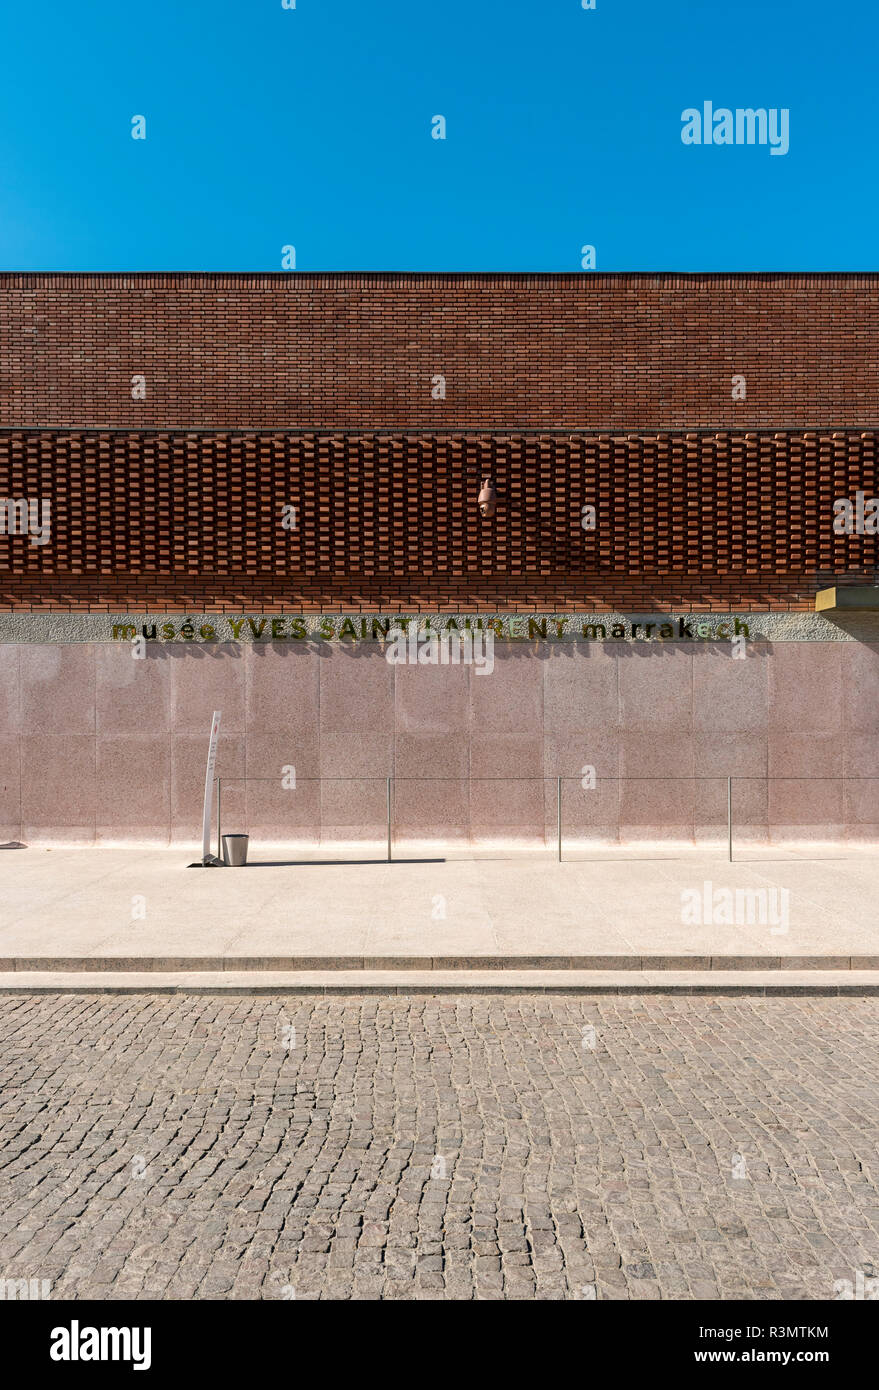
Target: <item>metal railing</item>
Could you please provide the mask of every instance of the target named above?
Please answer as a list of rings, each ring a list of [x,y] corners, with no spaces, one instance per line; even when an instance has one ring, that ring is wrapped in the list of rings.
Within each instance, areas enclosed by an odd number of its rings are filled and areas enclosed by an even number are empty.
[[[582,776],[506,777],[437,776],[403,777],[392,775],[387,777],[350,775],[342,777],[297,777],[297,783],[372,782],[386,784],[386,860],[393,863],[393,788],[395,783],[502,783],[556,783],[556,824],[557,858],[561,863],[563,848],[563,813],[562,790],[563,782],[583,782]],[[727,854],[729,862],[733,862],[733,782],[740,782],[843,782],[877,782],[879,777],[835,776],[798,776],[780,777],[733,775],[682,776],[618,777],[594,776],[594,783],[656,782],[669,783],[685,782],[692,783],[703,782],[726,783]],[[222,784],[229,782],[259,782],[278,783],[278,777],[223,776],[215,778],[217,813],[217,859],[222,862]]]

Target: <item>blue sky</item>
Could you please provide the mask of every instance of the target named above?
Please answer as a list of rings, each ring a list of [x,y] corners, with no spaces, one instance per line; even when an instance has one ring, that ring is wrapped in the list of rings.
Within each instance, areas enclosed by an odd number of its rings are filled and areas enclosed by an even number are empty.
[[[595,245],[597,270],[876,270],[879,205],[876,98],[877,8],[872,0],[648,2],[644,0],[600,0],[587,12],[578,0],[371,0],[297,0],[293,11],[276,0],[168,0],[139,4],[46,2],[4,6],[0,29],[5,74],[0,89],[0,270],[281,270],[283,246],[294,245],[297,270],[581,270],[581,246]],[[680,113],[707,100],[717,106],[789,109],[791,150],[780,158],[761,146],[684,146]],[[130,138],[134,115],[146,117],[146,140]],[[447,139],[431,138],[433,116],[446,117]]]

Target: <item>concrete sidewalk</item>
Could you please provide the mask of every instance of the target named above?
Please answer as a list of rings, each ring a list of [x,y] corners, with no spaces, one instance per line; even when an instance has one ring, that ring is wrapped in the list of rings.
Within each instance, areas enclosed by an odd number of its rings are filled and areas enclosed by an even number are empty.
[[[259,858],[243,869],[191,869],[191,850],[131,848],[27,848],[0,852],[0,988],[38,976],[100,975],[108,988],[120,977],[171,975],[170,985],[245,984],[284,971],[288,988],[350,984],[395,986],[390,971],[415,987],[426,981],[472,983],[524,986],[537,971],[540,987],[586,984],[645,988],[662,971],[668,983],[722,983],[719,973],[748,972],[752,987],[815,984],[842,984],[867,986],[879,968],[879,920],[875,906],[876,854],[861,848],[747,850],[731,865],[721,852],[632,848],[560,863],[548,855],[462,859],[442,856],[390,863],[369,859],[363,846],[295,859],[289,850],[260,848]]]

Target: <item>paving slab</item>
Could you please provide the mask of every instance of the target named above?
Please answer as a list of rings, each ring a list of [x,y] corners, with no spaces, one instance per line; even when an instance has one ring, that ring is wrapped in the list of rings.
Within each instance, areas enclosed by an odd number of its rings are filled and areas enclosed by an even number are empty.
[[[330,860],[282,846],[265,848],[246,868],[190,869],[191,851],[134,846],[126,848],[35,847],[0,853],[0,971],[304,971],[316,969],[499,970],[869,970],[879,968],[879,918],[875,905],[876,852],[845,847],[811,856],[751,850],[747,861],[729,863],[719,851],[557,861],[544,855],[462,859],[459,852],[400,862]]]

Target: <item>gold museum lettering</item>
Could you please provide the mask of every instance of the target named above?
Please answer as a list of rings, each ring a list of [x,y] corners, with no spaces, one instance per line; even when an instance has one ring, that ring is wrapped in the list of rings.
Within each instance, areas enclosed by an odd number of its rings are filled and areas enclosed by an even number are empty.
[[[135,623],[115,623],[112,627],[112,640],[229,642],[234,641],[381,641],[414,624],[420,632],[492,631],[498,639],[513,641],[574,638],[596,641],[636,640],[661,641],[725,641],[750,638],[749,625],[735,617],[712,623],[681,618],[670,621],[625,620],[602,623],[543,617],[467,618],[459,622],[453,617],[438,625],[429,618],[331,617],[321,618],[311,628],[303,617],[245,617],[233,618],[218,617],[207,621],[186,619],[179,625],[170,621],[142,623],[139,632]]]

